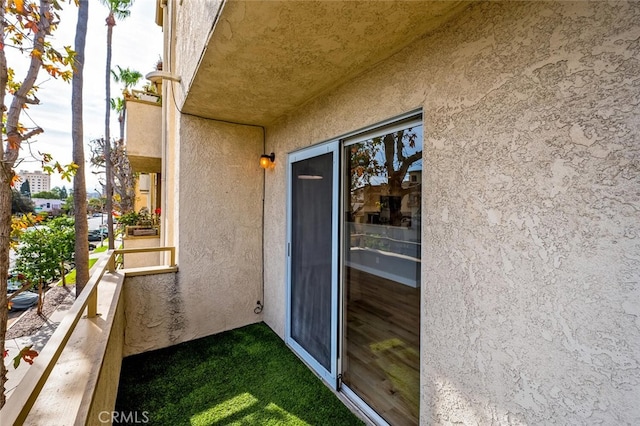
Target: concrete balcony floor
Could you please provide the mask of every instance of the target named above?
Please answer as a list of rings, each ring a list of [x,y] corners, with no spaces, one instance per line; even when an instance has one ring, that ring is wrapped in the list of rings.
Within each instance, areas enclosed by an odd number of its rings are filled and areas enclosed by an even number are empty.
[[[364,423],[290,351],[279,337],[264,322],[167,348],[125,358],[123,362],[113,423],[118,424],[132,424],[144,421],[156,425],[210,425],[214,424],[309,425],[329,424],[334,425],[355,425]]]

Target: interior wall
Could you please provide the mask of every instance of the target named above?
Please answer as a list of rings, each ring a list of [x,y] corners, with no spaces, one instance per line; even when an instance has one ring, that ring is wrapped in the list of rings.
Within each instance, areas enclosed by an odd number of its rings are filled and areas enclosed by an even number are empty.
[[[179,271],[177,275],[177,290],[181,295],[182,310],[181,341],[189,340],[261,321],[262,316],[253,312],[257,301],[262,299],[262,198],[263,172],[258,163],[263,147],[262,128],[224,123],[183,115],[180,120],[180,156],[179,193],[183,202],[179,203]]]
[[[267,129],[267,151],[274,151],[280,160],[266,182],[265,243],[265,321],[283,337],[285,315],[286,153],[368,126],[419,107],[424,111],[421,381],[421,423],[579,423],[631,424],[640,422],[640,259],[640,191],[640,156],[637,106],[640,101],[640,4],[636,2],[475,2],[452,23],[343,85],[315,99]]]

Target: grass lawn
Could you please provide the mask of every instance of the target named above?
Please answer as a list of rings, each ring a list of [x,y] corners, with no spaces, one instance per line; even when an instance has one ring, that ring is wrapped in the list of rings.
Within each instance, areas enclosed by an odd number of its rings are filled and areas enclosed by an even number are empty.
[[[264,324],[264,322],[159,350],[125,358],[123,362],[115,412],[136,412],[140,420],[145,413],[152,425],[363,425],[361,421],[349,411],[329,389],[289,350],[278,336]]]
[[[99,253],[104,252],[108,250],[108,245],[105,245],[98,247],[91,252],[93,253]]]
[[[65,277],[66,281],[66,284],[69,285],[75,284],[76,280],[76,269],[74,269],[68,273]],[[89,261],[89,269],[96,263],[98,259],[96,258],[90,258]],[[61,279],[58,285],[62,285],[62,281]]]

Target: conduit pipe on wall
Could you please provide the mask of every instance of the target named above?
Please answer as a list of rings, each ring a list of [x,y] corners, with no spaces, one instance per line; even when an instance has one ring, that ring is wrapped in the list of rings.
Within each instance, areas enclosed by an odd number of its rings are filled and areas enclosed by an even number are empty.
[[[265,211],[266,189],[266,168],[262,166],[263,170],[262,213],[261,224],[261,256],[262,260],[261,281],[261,297],[257,302],[254,311],[255,314],[261,314],[264,308],[265,286],[265,268],[266,264],[265,259]],[[262,130],[263,142],[263,152],[266,152],[266,130],[264,126],[260,126]],[[267,156],[272,164],[275,159],[275,154],[271,152],[271,155]],[[262,155],[261,159],[266,156]]]

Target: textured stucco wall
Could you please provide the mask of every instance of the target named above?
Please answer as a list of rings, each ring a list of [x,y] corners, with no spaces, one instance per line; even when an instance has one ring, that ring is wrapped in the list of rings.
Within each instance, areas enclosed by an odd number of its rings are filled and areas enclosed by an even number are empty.
[[[262,300],[262,284],[261,229],[263,173],[257,162],[262,151],[262,128],[222,123],[183,115],[178,126],[180,145],[179,165],[171,170],[179,176],[177,193],[180,199],[190,202],[173,203],[175,222],[180,238],[175,240],[179,269],[177,275],[167,274],[128,278],[125,288],[127,320],[127,332],[125,336],[125,356],[171,345],[261,321],[263,316],[254,314],[257,300]]]
[[[171,66],[182,78],[181,87],[190,87],[195,72],[200,62],[200,57],[209,39],[217,15],[223,2],[222,0],[202,0],[200,1],[173,1],[170,6],[172,9],[171,13],[174,19],[170,24],[175,26],[175,30],[178,35],[173,41],[174,52],[170,55],[173,59]]]
[[[340,87],[312,101],[267,130],[267,149],[284,158],[284,153],[346,133],[418,107],[424,108],[423,242],[421,422],[425,424],[553,423],[572,424],[640,424],[640,186],[640,122],[637,111],[640,100],[640,3],[608,2],[492,2],[473,5],[452,23]],[[283,336],[285,313],[286,168],[283,163],[267,175],[265,225],[265,321]]]
[[[162,213],[161,218],[162,222],[161,231],[161,244],[165,246],[172,246],[177,247],[179,244],[179,214],[180,196],[179,192],[180,156],[180,150],[179,135],[180,123],[179,114],[176,109],[173,99],[170,95],[172,88],[165,86],[164,90],[163,105],[166,114],[165,127],[166,125],[164,141],[165,146],[163,158],[163,166],[160,183],[161,189],[161,203]],[[178,264],[179,262],[179,253],[176,253]]]
[[[123,268],[133,268],[153,266],[157,266],[161,265],[164,254],[163,252],[150,252],[148,253],[131,253],[124,256],[123,264]],[[159,236],[136,237],[126,236],[123,239],[123,248],[128,249],[140,248],[159,247],[161,246]]]
[[[181,195],[179,191],[181,146],[180,142],[181,122],[180,113],[187,91],[191,86],[195,71],[199,66],[201,56],[213,30],[214,23],[222,5],[222,0],[183,1],[169,0],[164,12],[163,32],[164,34],[163,69],[181,78],[181,82],[171,82],[166,80],[163,86],[163,117],[165,118],[162,181],[162,191],[163,225],[161,239],[164,245],[179,246],[180,236],[180,199]],[[179,251],[177,254],[179,263]]]
[[[141,157],[162,158],[161,145],[161,139],[162,121],[161,106],[158,104],[129,100],[127,103],[126,136],[127,134],[127,155]]]
[[[420,37],[438,27],[469,4],[462,1],[326,1],[227,1],[201,60],[197,75],[191,81],[188,98],[183,106],[183,111],[226,121],[259,124],[270,123],[281,115],[297,109],[300,104],[340,82],[344,82]],[[193,36],[197,40],[201,39],[200,26],[196,26],[191,32],[180,36],[188,40]]]
[[[127,277],[125,281],[123,291],[125,324],[123,356],[128,356],[166,347],[175,344],[180,343],[183,329],[184,306],[180,292],[176,285],[176,273],[159,274]]]
[[[263,132],[261,128],[217,122],[184,115],[180,120],[180,160],[179,193],[182,201],[179,205],[179,263],[178,284],[186,310],[184,337],[189,340],[263,320],[253,312],[257,301],[262,299],[262,200],[263,172],[258,163],[263,148]]]

